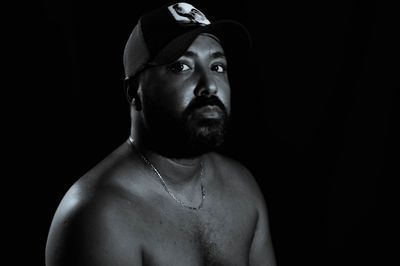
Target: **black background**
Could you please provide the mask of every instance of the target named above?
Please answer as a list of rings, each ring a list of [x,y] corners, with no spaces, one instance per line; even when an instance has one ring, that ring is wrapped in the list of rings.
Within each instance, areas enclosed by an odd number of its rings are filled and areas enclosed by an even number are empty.
[[[398,32],[395,8],[380,1],[277,1],[263,2],[248,1],[197,1],[196,6],[211,20],[226,18],[238,20],[246,26],[253,37],[254,45],[248,61],[230,71],[233,94],[234,129],[222,151],[245,164],[253,173],[263,190],[269,209],[272,236],[279,265],[380,265],[381,228],[378,223],[376,188],[380,179],[395,177],[396,151],[394,125],[399,124],[394,110],[398,108],[399,64],[398,44],[395,37]],[[129,108],[124,96],[122,54],[125,43],[139,16],[167,1],[47,1],[35,3],[18,3],[7,27],[13,35],[5,41],[13,47],[11,54],[13,63],[9,68],[13,73],[11,91],[17,96],[12,111],[13,115],[7,132],[17,138],[8,157],[13,159],[11,180],[12,204],[7,217],[15,227],[11,248],[16,251],[15,260],[44,264],[45,244],[52,217],[62,196],[77,179],[128,138],[129,130]]]

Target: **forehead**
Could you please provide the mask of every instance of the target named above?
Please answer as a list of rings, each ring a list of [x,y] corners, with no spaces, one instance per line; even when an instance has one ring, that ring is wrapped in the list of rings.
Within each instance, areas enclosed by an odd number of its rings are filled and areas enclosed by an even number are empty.
[[[224,51],[218,39],[218,38],[213,35],[209,34],[201,34],[197,36],[197,37],[189,47],[184,55],[191,54],[196,54],[209,53],[211,54],[216,52],[224,54]]]

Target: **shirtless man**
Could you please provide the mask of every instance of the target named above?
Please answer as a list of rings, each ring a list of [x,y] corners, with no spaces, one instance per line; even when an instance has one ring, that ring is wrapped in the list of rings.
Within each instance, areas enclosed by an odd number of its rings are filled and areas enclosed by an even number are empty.
[[[155,265],[188,266],[213,265],[257,265],[276,266],[270,235],[266,205],[261,192],[252,175],[239,163],[213,151],[223,140],[230,113],[230,89],[227,70],[228,58],[235,56],[228,41],[234,39],[248,42],[247,33],[240,24],[228,21],[211,23],[204,17],[199,24],[192,20],[186,24],[185,17],[178,17],[171,7],[165,6],[142,17],[129,38],[124,53],[124,65],[127,78],[127,87],[130,98],[132,125],[129,139],[74,184],[66,194],[56,212],[49,233],[46,250],[46,262],[48,266],[80,265],[91,266],[124,266]],[[178,3],[189,12],[196,8],[188,4]],[[238,43],[236,49],[246,49]],[[159,27],[157,32],[151,27]]]

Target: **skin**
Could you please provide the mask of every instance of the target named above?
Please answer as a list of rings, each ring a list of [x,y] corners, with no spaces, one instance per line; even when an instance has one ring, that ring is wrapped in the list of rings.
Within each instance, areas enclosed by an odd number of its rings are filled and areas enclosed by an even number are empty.
[[[178,59],[179,71],[171,73],[171,66],[158,66],[145,71],[139,81],[137,101],[141,101],[139,109],[134,102],[131,109],[132,121],[131,135],[135,140],[136,149],[127,143],[123,144],[73,185],[64,197],[57,210],[50,229],[46,250],[46,266],[81,265],[91,266],[112,265],[173,265],[177,266],[218,265],[265,265],[276,266],[270,235],[266,205],[261,192],[251,173],[238,162],[214,152],[207,153],[187,158],[169,158],[162,155],[154,149],[149,149],[142,137],[144,132],[153,129],[144,112],[152,104],[162,105],[169,115],[178,117],[193,98],[202,95],[216,95],[229,110],[230,106],[230,89],[226,69],[226,58],[212,56],[224,52],[218,41],[200,34],[188,49],[189,53]],[[200,162],[203,162],[203,183],[206,193],[202,208],[196,211],[184,208],[167,194],[155,173],[140,157],[139,150],[151,161],[161,174],[172,193],[186,204],[192,206],[197,206],[201,203],[200,182]],[[203,108],[195,112],[198,117],[213,119],[219,116],[218,109]]]

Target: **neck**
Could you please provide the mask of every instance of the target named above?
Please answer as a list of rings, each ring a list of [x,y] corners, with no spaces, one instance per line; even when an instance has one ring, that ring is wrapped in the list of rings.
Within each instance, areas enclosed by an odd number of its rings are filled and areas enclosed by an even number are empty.
[[[159,172],[165,180],[169,185],[177,186],[181,186],[193,182],[198,181],[202,165],[202,156],[191,157],[187,158],[173,158],[167,157],[161,154],[154,150],[149,148],[139,141],[141,140],[134,140],[130,136],[130,141],[133,147],[151,163]]]
[[[190,161],[194,160],[200,156],[204,152],[199,152],[191,148],[186,138],[182,135],[177,134],[173,134],[167,130],[164,130],[164,128],[160,128],[149,131],[143,121],[144,119],[140,117],[138,113],[134,111],[132,120],[130,136],[135,140],[135,145],[143,151],[148,150],[152,151],[160,155],[163,157],[172,159],[178,162],[182,162],[182,164],[191,163]]]

